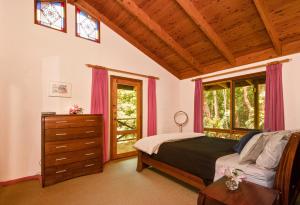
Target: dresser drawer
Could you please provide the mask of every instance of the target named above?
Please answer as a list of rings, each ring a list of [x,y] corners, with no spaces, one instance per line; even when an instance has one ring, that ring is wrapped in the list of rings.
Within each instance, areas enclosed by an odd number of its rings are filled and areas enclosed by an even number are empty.
[[[45,185],[49,185],[62,181],[76,177],[89,174],[97,173],[102,171],[101,161],[100,163],[98,159],[91,159],[93,160],[88,160],[80,162],[72,163],[72,164],[56,166],[47,168],[45,170],[45,177]]]
[[[71,128],[80,127],[99,126],[100,122],[100,118],[96,116],[68,116],[60,117],[52,116],[50,117],[46,117],[45,120],[45,129],[62,128]]]
[[[74,128],[70,129],[71,128],[55,129],[51,129],[45,130],[45,141],[54,141],[63,140],[74,139],[91,137],[95,137],[99,135],[99,128],[95,127],[82,127],[78,128]]]
[[[101,146],[101,138],[97,137],[95,138],[87,138],[72,140],[54,141],[46,142],[45,145],[45,153],[46,155],[51,154],[67,152],[80,150],[93,148],[94,147],[99,147],[100,144]]]
[[[57,166],[59,165],[68,164],[80,161],[84,161],[85,160],[98,158],[100,160],[102,156],[102,153],[99,152],[102,150],[95,148],[91,149],[89,149],[71,152],[68,152],[56,154],[46,155],[45,158],[45,167]]]

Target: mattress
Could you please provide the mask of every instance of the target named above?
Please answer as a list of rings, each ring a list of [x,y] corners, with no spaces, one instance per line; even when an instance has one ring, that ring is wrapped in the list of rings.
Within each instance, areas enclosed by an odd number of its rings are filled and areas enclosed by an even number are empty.
[[[223,156],[234,153],[232,147],[238,142],[235,140],[226,139],[210,137],[203,136],[203,137],[182,140],[174,142],[166,142],[161,145],[157,154],[152,154],[151,158],[165,163],[202,178],[205,184],[207,185],[213,182],[214,177],[215,173],[215,164],[217,159]]]
[[[203,136],[205,136],[206,135],[202,133],[188,132],[185,132],[181,133],[170,133],[160,134],[149,137],[142,137],[144,138],[138,140],[134,145],[134,149],[135,148],[141,151],[150,155],[155,154],[153,153],[157,154],[159,150],[159,147],[164,143],[169,142],[173,142],[182,140],[186,139],[195,138]]]
[[[222,171],[225,170],[223,169],[228,167],[233,168],[240,169],[243,171],[246,178],[245,180],[248,181],[252,182],[259,185],[271,188],[273,187],[273,185],[276,173],[275,170],[267,169],[259,167],[255,164],[250,163],[244,164],[239,164],[239,154],[235,153],[233,154],[227,155],[219,158],[216,162],[215,173],[214,182],[223,176]]]

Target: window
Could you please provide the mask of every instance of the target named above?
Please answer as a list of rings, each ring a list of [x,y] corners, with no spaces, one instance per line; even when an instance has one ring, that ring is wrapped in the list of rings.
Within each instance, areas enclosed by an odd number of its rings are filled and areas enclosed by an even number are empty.
[[[56,1],[50,0],[49,1],[43,0],[35,0],[35,23],[44,26],[55,29],[61,31],[66,32],[66,4],[65,0],[54,0]]]
[[[230,135],[238,135],[238,133],[243,133],[248,130],[255,129],[263,129],[264,125],[264,116],[265,94],[265,72],[254,74],[218,81],[204,83],[204,103],[203,107],[204,113],[204,123],[205,131],[212,132],[216,135],[223,133],[222,136],[228,137]]]
[[[99,21],[96,19],[90,16],[90,15],[83,11],[78,8],[76,8],[76,36],[80,37],[96,42],[100,42],[100,32]]]
[[[265,88],[265,77],[256,77],[258,78],[234,81],[234,99],[235,101],[234,128],[255,129],[263,129],[264,125],[264,110]]]
[[[205,128],[229,129],[230,129],[230,112],[231,114],[230,105],[230,82],[220,82],[216,84],[208,84],[205,86],[204,97],[204,122]]]

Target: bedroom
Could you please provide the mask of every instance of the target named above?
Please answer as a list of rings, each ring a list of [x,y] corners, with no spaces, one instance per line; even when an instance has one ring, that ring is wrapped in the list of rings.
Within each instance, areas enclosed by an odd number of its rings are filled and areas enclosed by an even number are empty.
[[[230,49],[235,50],[236,63],[233,67],[227,59],[232,59],[224,54],[222,46],[216,47],[187,12],[175,1],[133,1],[140,7],[147,11],[153,22],[158,22],[177,42],[171,40],[161,33],[155,34],[158,29],[154,26],[145,26],[142,20],[142,15],[136,17],[123,4],[128,1],[110,1],[104,5],[104,1],[77,1],[78,7],[88,2],[96,7],[117,25],[122,26],[122,29],[116,28],[104,18],[100,19],[100,43],[88,41],[75,35],[75,7],[69,2],[66,7],[66,33],[44,27],[34,23],[35,15],[34,1],[8,1],[0,0],[0,20],[2,27],[0,34],[1,58],[0,87],[2,96],[0,102],[2,110],[0,117],[0,179],[1,185],[41,175],[41,112],[55,112],[59,114],[68,114],[71,105],[77,104],[83,108],[84,115],[90,113],[91,107],[92,72],[85,64],[92,64],[134,73],[158,77],[156,81],[157,115],[157,134],[178,132],[178,128],[172,118],[177,111],[182,110],[188,114],[189,122],[183,129],[184,132],[192,132],[194,124],[194,84],[191,80],[200,77],[215,75],[215,71],[224,75],[204,79],[203,83],[265,71],[265,66],[254,69],[228,74],[224,73],[287,59],[292,60],[282,64],[282,76],[285,130],[299,129],[300,101],[298,90],[300,55],[300,32],[299,1],[266,1],[271,19],[278,22],[272,28],[281,34],[280,39],[283,40],[283,55],[276,54],[276,48],[257,9],[252,1],[213,1],[212,6],[216,7],[215,15],[206,14],[212,11],[207,0],[202,4],[198,1],[192,1],[200,11],[203,6],[206,17],[216,30],[223,22],[233,21],[228,33],[217,33],[225,39]],[[28,199],[28,204],[38,204],[42,199],[46,203],[50,204],[59,199],[61,204],[66,203],[63,199],[65,195],[70,201],[73,195],[83,192],[82,200],[87,200],[87,204],[147,204],[142,200],[157,202],[157,197],[162,204],[197,204],[198,193],[194,192],[173,180],[146,168],[140,173],[135,171],[136,159],[120,161],[113,161],[105,166],[103,173],[69,180],[42,189],[38,180],[26,181],[6,186],[0,187],[0,204],[19,204]],[[148,78],[109,71],[110,75],[142,80],[143,84],[142,128],[143,136],[147,136],[148,112]],[[49,97],[49,82],[58,82],[72,83],[72,98]],[[186,51],[180,51],[182,47],[187,48],[196,41],[201,41],[201,45],[190,46],[187,50],[204,63],[216,60],[211,66],[203,70],[207,75],[198,74],[189,63]],[[132,193],[134,197],[122,202],[131,192],[126,190],[127,176],[132,178],[131,189],[141,189],[141,193]],[[97,196],[92,196],[88,193],[91,189],[101,189],[102,193]],[[130,24],[121,18],[136,22],[127,30],[124,28]],[[183,24],[176,24],[173,19],[184,18]],[[68,188],[74,186],[74,191],[63,191],[65,184]],[[171,8],[163,12],[161,8],[164,3]],[[181,27],[187,27],[185,35],[180,35]],[[181,74],[176,74],[171,67],[178,71],[183,67]],[[243,32],[247,33],[246,38],[238,38]],[[229,8],[223,12],[218,15],[220,8]],[[134,35],[137,26],[141,27],[139,32]],[[115,13],[120,11],[126,13],[119,16]],[[147,191],[152,191],[151,197],[146,195]],[[89,187],[93,181],[97,182],[95,186]],[[112,174],[120,169],[124,172]],[[110,13],[110,7],[117,10]],[[96,15],[93,9],[90,15]],[[249,54],[246,58],[237,58]],[[123,179],[119,184],[116,179]],[[150,187],[143,187],[144,182]],[[111,152],[107,148],[107,156]],[[105,186],[101,187],[102,179]],[[28,192],[22,191],[23,186]],[[281,23],[281,16],[285,16]],[[202,50],[201,46],[207,50]],[[283,13],[278,12],[282,9]]]

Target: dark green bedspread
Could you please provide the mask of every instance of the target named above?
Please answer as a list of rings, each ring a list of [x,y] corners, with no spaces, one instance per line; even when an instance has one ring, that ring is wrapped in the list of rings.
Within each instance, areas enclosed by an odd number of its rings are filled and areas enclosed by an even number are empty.
[[[174,142],[170,142],[164,143],[160,146],[158,154],[154,154],[150,157],[185,171],[202,178],[207,185],[212,182],[214,177],[215,169],[215,163],[218,158],[226,155],[234,153],[232,147],[239,141],[226,139],[210,137],[200,137],[196,138],[188,139]]]

